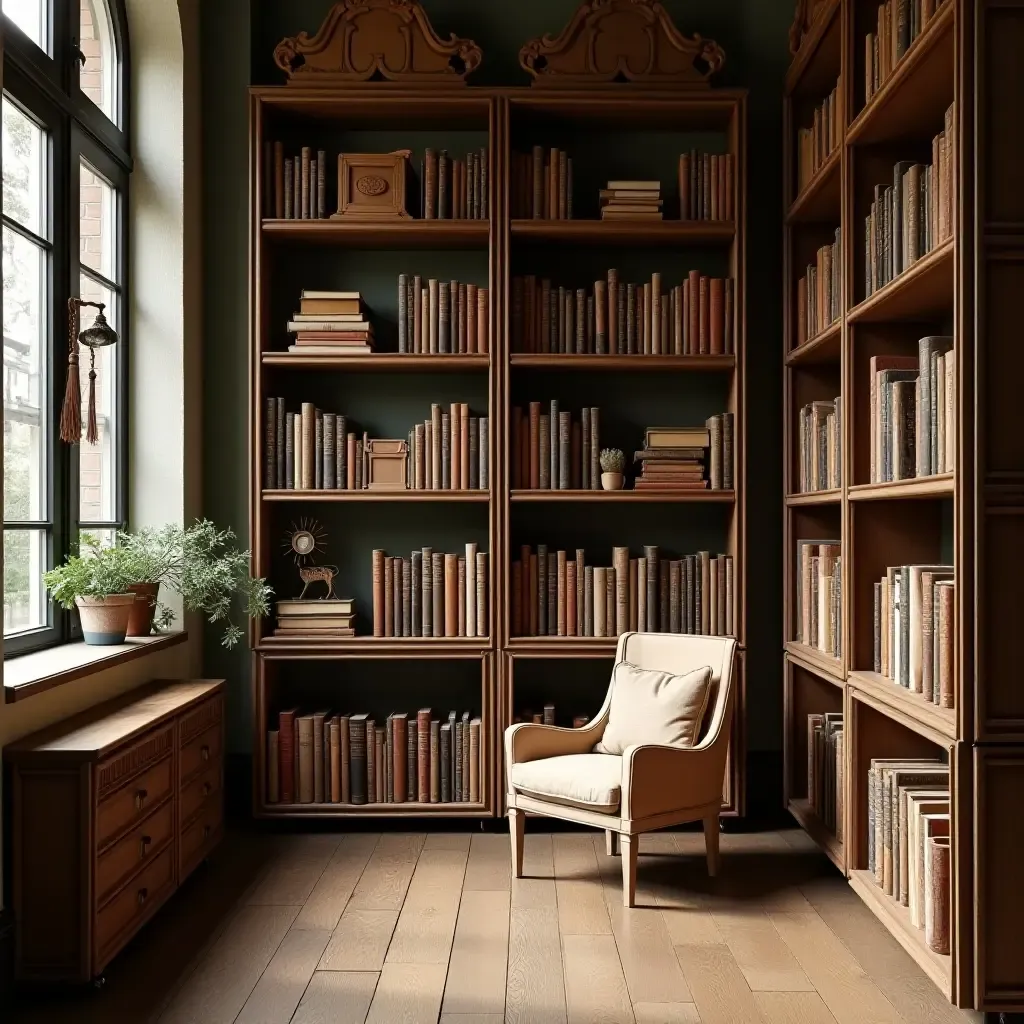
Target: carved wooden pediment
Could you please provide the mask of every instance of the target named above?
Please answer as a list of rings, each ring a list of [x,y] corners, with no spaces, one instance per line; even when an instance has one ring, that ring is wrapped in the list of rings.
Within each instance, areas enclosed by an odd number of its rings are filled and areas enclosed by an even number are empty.
[[[707,87],[711,76],[724,65],[725,53],[715,41],[702,39],[698,34],[687,38],[676,27],[659,0],[587,0],[578,9],[569,23],[555,39],[547,35],[528,41],[520,51],[520,65],[533,76],[533,85],[572,87],[603,82],[627,82],[635,85]]]
[[[446,42],[437,36],[419,0],[341,0],[332,7],[318,32],[312,36],[305,32],[283,39],[274,50],[275,63],[288,75],[288,84],[316,87],[386,82],[397,84],[465,85],[466,76],[478,67],[482,59],[482,50],[471,40],[451,36]]]
[[[791,54],[796,55],[799,51],[804,38],[809,32],[816,19],[826,6],[826,0],[797,0],[794,19],[789,31],[789,46]]]

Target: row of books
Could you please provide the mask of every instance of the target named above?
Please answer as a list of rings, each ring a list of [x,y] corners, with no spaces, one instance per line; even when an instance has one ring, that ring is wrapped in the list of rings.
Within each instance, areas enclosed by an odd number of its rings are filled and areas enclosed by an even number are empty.
[[[408,558],[387,555],[383,549],[375,549],[372,554],[373,637],[484,637],[488,635],[488,554],[477,550],[476,542],[466,544],[465,554],[436,552],[430,547],[414,550]]]
[[[628,546],[612,548],[612,566],[588,566],[583,549],[576,549],[574,560],[566,550],[551,550],[545,545],[538,545],[535,551],[525,544],[512,564],[512,594],[511,627],[513,636],[568,636],[613,637],[630,630],[711,635],[734,635],[734,573],[732,556],[701,551],[677,560],[663,558],[657,546],[644,546],[644,556],[631,557]]]
[[[423,219],[467,219],[488,220],[489,191],[488,150],[483,146],[479,150],[468,152],[464,158],[451,158],[446,150],[426,149],[420,167],[420,207]]]
[[[350,355],[369,354],[373,351],[374,329],[367,318],[361,294],[354,291],[321,291],[308,289],[301,292],[299,310],[293,313],[286,327],[294,342],[287,348],[290,353],[329,355]]]
[[[815,263],[807,265],[805,275],[797,281],[797,346],[822,332],[840,317],[842,310],[842,276],[841,229],[835,229],[835,241],[818,249],[815,255]]]
[[[400,354],[486,354],[489,350],[490,326],[488,289],[474,284],[423,278],[419,275],[400,274],[398,278],[398,346]]]
[[[266,792],[268,804],[321,804],[478,803],[481,799],[481,718],[452,711],[444,721],[435,720],[429,707],[414,714],[394,713],[381,725],[367,714],[338,714],[325,710],[307,713],[295,708],[278,712],[278,728],[267,731],[267,767]]]
[[[355,619],[354,600],[333,598],[317,599],[306,599],[300,598],[275,601],[276,626],[273,635],[291,638],[313,638],[317,639],[346,638],[355,636]]]
[[[942,0],[887,0],[878,6],[876,30],[865,35],[865,102],[869,101],[890,75],[899,61],[934,17],[937,9],[942,6]]]
[[[599,191],[600,216],[602,220],[662,220],[663,216],[660,181],[636,180],[614,180],[607,183],[607,187]]]
[[[621,282],[617,269],[608,269],[607,279],[595,281],[591,289],[564,287],[533,275],[513,276],[511,284],[511,326],[513,351],[538,353],[617,354],[734,354],[735,292],[732,278],[710,278],[693,269],[682,283],[666,288],[661,273],[654,273],[648,283]]]
[[[511,409],[512,455],[512,487],[518,489],[568,490],[566,489],[600,489],[600,407],[584,407],[575,420],[571,411],[560,409],[558,401],[553,399],[550,403],[530,402],[527,408],[515,406]]]
[[[868,772],[868,812],[867,833],[868,869],[883,892],[896,903],[908,909],[912,926],[923,931],[928,947],[939,954],[949,954],[951,890],[950,855],[950,778],[948,765],[937,759],[872,758]]]
[[[929,702],[944,708],[955,707],[955,670],[956,600],[953,565],[905,565],[888,567],[884,578],[873,584],[873,640],[874,670]]]
[[[713,154],[693,150],[680,155],[678,173],[680,204],[680,219],[687,220],[732,221],[735,216],[735,156],[731,154]]]
[[[278,141],[265,143],[263,174],[263,208],[265,217],[280,219],[325,219],[328,215],[326,209],[326,154],[324,150],[314,150],[309,146],[302,146],[298,155],[285,155],[283,142]]]
[[[799,479],[798,484],[800,493],[840,488],[842,484],[842,443],[841,396],[829,401],[816,401],[803,406],[799,411],[798,460]]]
[[[874,187],[874,198],[865,221],[865,293],[869,295],[902,273],[952,234],[953,216],[953,168],[955,156],[954,111],[951,105],[945,113],[945,130],[932,139],[932,164],[901,161],[894,165],[892,185],[879,184]]]
[[[733,461],[734,423],[733,413],[726,412],[710,416],[703,428],[654,428],[646,430],[644,449],[634,453],[634,462],[640,464],[640,473],[634,481],[634,489],[641,491],[647,490],[732,489],[734,485]]]
[[[286,412],[286,400],[282,397],[269,397],[265,400],[264,431],[264,487],[268,489],[305,489],[310,490],[361,489],[364,485],[364,440],[348,430],[349,422],[346,416],[322,411],[312,403],[302,402],[300,412]]]
[[[894,481],[953,471],[956,462],[955,355],[952,336],[927,336],[918,340],[918,356],[875,356],[870,359],[870,478],[873,483]]]
[[[797,135],[797,190],[799,194],[824,164],[833,151],[841,144],[843,129],[839,100],[838,82],[831,92],[813,111],[811,127],[799,128]]]
[[[513,151],[511,155],[511,216],[516,219],[564,220],[573,218],[573,160],[564,150],[534,145],[530,152]]]
[[[842,712],[829,713],[813,713],[807,715],[807,796],[810,807],[827,828],[841,841],[843,837],[844,789],[844,733]]]
[[[841,546],[839,540],[798,540],[796,545],[797,553],[797,568],[795,640],[837,659],[842,657],[842,567]]]
[[[513,713],[513,723],[524,723],[541,724],[553,726],[557,724],[556,708],[554,703],[544,703],[542,712],[534,712],[527,707]],[[577,729],[582,728],[591,720],[589,715],[575,715],[572,719],[572,728]]]
[[[490,449],[488,416],[472,417],[468,403],[452,403],[448,412],[443,411],[439,403],[431,403],[431,417],[410,430],[408,443],[410,455],[407,477],[407,488],[419,490],[487,490],[490,482],[489,463]]]

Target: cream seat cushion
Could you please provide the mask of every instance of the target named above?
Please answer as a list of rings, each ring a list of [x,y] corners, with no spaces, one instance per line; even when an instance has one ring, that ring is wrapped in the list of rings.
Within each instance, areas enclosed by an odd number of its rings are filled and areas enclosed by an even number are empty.
[[[554,803],[604,813],[614,813],[619,808],[621,788],[621,757],[607,754],[593,753],[551,757],[512,765],[510,776],[513,788],[521,794]]]
[[[643,668],[622,660],[616,664],[613,671],[608,722],[601,740],[593,749],[598,753],[621,755],[631,744],[653,744],[692,747],[697,741],[710,696],[712,670],[708,665],[680,675],[669,672]]]

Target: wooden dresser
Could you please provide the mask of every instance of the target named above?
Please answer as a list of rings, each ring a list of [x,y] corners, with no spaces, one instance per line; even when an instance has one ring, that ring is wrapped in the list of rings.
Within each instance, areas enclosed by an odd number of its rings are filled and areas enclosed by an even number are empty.
[[[220,680],[157,681],[23,739],[3,751],[11,769],[13,873],[17,977],[21,979],[83,981],[95,978],[220,840],[223,830],[224,681]]]

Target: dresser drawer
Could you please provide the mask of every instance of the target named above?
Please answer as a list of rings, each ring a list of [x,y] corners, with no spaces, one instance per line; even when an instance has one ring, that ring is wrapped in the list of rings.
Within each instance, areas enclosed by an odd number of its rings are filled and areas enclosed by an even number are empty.
[[[182,715],[179,726],[179,745],[183,747],[190,743],[195,737],[221,722],[223,715],[223,698],[220,694],[208,700]]]
[[[183,783],[189,780],[196,772],[219,762],[221,749],[221,739],[222,727],[218,724],[197,736],[182,748],[180,755],[180,766],[179,777]]]
[[[168,756],[141,774],[133,777],[122,787],[100,801],[97,809],[96,830],[97,847],[101,849],[111,839],[135,825],[173,791],[173,759]]]
[[[172,800],[167,800],[162,806],[152,813],[127,834],[107,849],[97,860],[95,890],[100,905],[121,882],[138,872],[158,854],[174,835],[174,806]]]
[[[173,845],[168,847],[159,855],[96,915],[95,932],[96,968],[106,963],[174,888]]]
[[[208,806],[183,830],[180,841],[180,874],[182,880],[192,871],[219,839],[222,826],[222,809],[219,801],[208,801]]]
[[[221,783],[222,774],[220,760],[212,764],[181,788],[179,820],[184,826],[198,812],[204,808],[206,804],[220,801]]]

